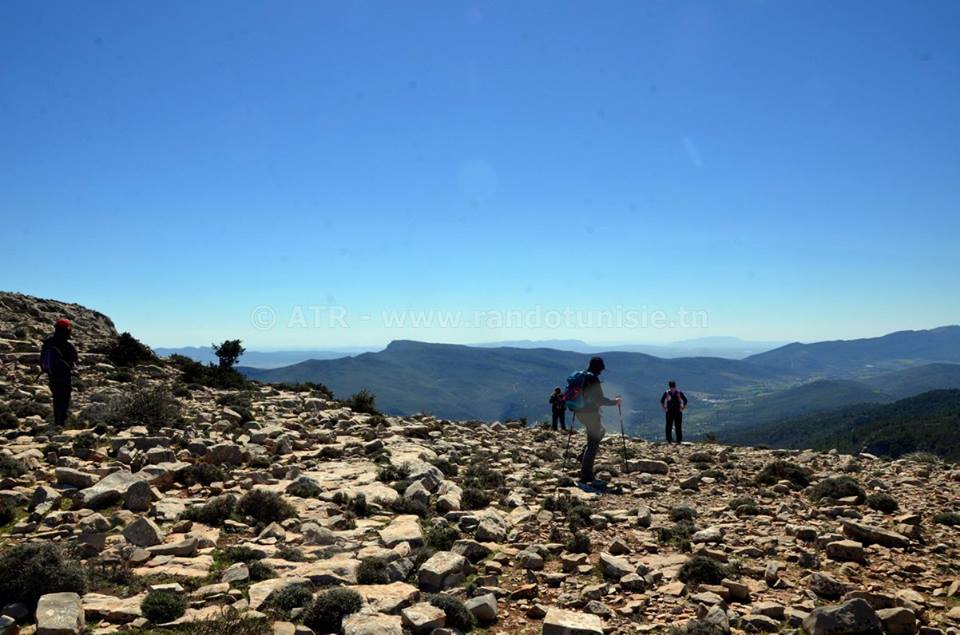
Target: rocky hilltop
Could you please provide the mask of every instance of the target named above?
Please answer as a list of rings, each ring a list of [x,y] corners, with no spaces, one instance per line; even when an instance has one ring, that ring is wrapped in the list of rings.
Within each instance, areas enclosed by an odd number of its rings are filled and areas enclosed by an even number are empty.
[[[565,436],[512,423],[457,422],[427,416],[391,417],[377,413],[368,399],[337,400],[320,385],[284,387],[245,383],[230,386],[210,370],[157,360],[115,365],[106,354],[118,339],[110,319],[82,308],[5,293],[0,298],[0,433],[0,633],[166,633],[298,634],[340,632],[356,635],[463,632],[568,634],[805,632],[817,635],[867,633],[960,633],[960,468],[923,455],[890,462],[871,456],[689,444],[670,446],[629,439],[608,436],[601,451],[600,476],[613,484],[603,495],[574,487],[574,460],[564,461]],[[61,431],[49,429],[49,391],[29,362],[51,322],[62,313],[73,320],[84,361],[69,426]]]

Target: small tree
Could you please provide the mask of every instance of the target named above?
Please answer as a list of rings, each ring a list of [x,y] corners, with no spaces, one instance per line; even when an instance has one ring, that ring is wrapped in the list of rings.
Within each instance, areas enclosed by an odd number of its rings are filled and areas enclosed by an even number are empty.
[[[232,369],[246,350],[241,344],[241,340],[238,339],[234,340],[227,340],[218,345],[213,343],[212,347],[219,360],[219,367],[223,369]]]

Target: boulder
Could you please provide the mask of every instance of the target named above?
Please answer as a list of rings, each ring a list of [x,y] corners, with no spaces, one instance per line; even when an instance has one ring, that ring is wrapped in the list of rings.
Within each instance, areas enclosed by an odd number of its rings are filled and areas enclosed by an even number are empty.
[[[860,542],[866,545],[873,544],[877,544],[888,547],[901,548],[909,547],[910,540],[905,536],[896,532],[882,528],[850,520],[843,520],[843,532],[847,537]]]
[[[821,607],[814,610],[803,620],[802,627],[806,635],[881,635],[883,628],[881,621],[874,609],[864,599],[856,598],[843,604]]]
[[[145,517],[140,517],[125,527],[122,533],[124,537],[129,543],[139,547],[149,547],[162,544],[164,537],[162,530],[150,519]]]
[[[902,607],[877,610],[877,615],[883,624],[886,635],[912,635],[916,632],[917,626],[917,621],[915,613],[910,609]]]
[[[146,481],[142,476],[124,471],[119,471],[110,474],[102,479],[92,486],[82,490],[79,493],[82,506],[91,509],[103,509],[123,500],[132,485]]]
[[[37,624],[36,635],[80,635],[85,625],[83,605],[80,596],[75,593],[65,592],[48,594],[41,596],[38,603],[36,613],[36,620]]]
[[[391,523],[379,532],[381,541],[388,547],[393,547],[401,543],[406,542],[413,546],[417,546],[423,544],[423,534],[418,517],[414,515],[400,515],[393,519]]]
[[[550,606],[544,618],[541,635],[604,635],[602,619],[598,616]]]
[[[630,564],[630,562],[624,558],[607,553],[601,553],[599,559],[599,564],[601,572],[605,577],[619,580],[629,574],[636,572],[636,567]]]
[[[865,562],[865,552],[861,543],[853,540],[841,540],[828,543],[826,548],[827,556],[833,560],[841,562]]]
[[[342,624],[342,631],[344,635],[403,635],[402,617],[398,615],[390,615],[357,613],[345,617]]]
[[[468,561],[461,555],[448,551],[440,551],[431,556],[420,568],[418,572],[419,587],[423,590],[433,592],[439,592],[458,584],[466,577],[469,567]]]
[[[444,611],[426,602],[422,602],[406,608],[401,611],[402,625],[414,633],[428,633],[434,629],[441,628],[445,625],[446,616]]]
[[[657,460],[631,459],[627,463],[627,468],[628,472],[635,472],[665,475],[669,474],[669,466],[666,462]]]
[[[465,602],[465,607],[475,618],[481,624],[488,624],[496,621],[497,617],[497,603],[496,596],[491,593],[477,596],[470,599]]]

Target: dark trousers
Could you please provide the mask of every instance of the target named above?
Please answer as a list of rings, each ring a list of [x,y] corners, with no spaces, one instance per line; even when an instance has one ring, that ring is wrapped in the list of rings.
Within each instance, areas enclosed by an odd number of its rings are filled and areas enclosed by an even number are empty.
[[[72,390],[72,383],[69,375],[65,377],[59,376],[50,377],[50,388],[52,392],[53,403],[54,421],[55,425],[61,426],[66,424],[68,416]]]
[[[566,431],[565,418],[565,410],[560,411],[553,411],[552,416],[552,428],[554,431],[558,430],[558,422],[559,424],[559,428]]]
[[[580,481],[584,483],[589,483],[595,479],[594,468],[594,464],[604,433],[599,412],[581,412],[576,413],[586,431],[587,441],[580,454],[581,460],[581,474]]]
[[[673,441],[672,428],[675,427],[676,431],[676,438],[678,444],[682,442],[682,411],[671,411],[669,409],[666,413],[666,426],[665,431],[666,441],[669,443]]]

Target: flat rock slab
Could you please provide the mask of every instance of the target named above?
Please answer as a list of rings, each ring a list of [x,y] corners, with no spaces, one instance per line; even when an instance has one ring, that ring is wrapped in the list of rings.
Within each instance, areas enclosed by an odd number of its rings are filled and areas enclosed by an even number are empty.
[[[362,585],[356,585],[348,587],[360,594],[369,609],[379,613],[395,613],[400,609],[413,604],[418,600],[420,593],[416,587],[403,582],[395,582],[388,584]]]
[[[834,605],[817,608],[804,619],[802,624],[804,632],[810,635],[872,635],[882,633],[882,622],[871,606],[864,599],[856,598],[840,605]]]
[[[843,523],[843,532],[847,537],[860,542],[866,545],[871,544],[879,544],[886,547],[903,548],[908,547],[910,543],[909,538],[893,531],[846,519]]]
[[[381,541],[388,547],[392,547],[403,542],[408,542],[413,546],[417,546],[423,543],[423,534],[419,519],[416,515],[402,515],[397,517],[386,527],[379,532]]]
[[[92,509],[101,509],[117,503],[125,497],[130,487],[136,483],[147,482],[142,476],[130,472],[118,471],[108,475],[92,486],[80,491],[81,502],[84,507]]]
[[[140,605],[146,594],[144,593],[127,598],[122,598],[94,593],[88,593],[81,598],[86,621],[98,621],[103,620],[108,622],[122,624],[132,622],[142,616]]]
[[[545,617],[542,628],[542,635],[603,635],[603,622],[599,616],[572,611],[555,607],[550,607]]]
[[[361,561],[351,558],[338,557],[334,558],[302,564],[290,570],[289,575],[308,579],[316,585],[323,586],[341,584],[357,584],[357,570]]]
[[[344,635],[403,635],[402,617],[398,615],[388,615],[378,614],[374,615],[362,614],[353,614],[343,619],[342,628]]]
[[[82,631],[85,624],[82,601],[79,595],[75,593],[54,593],[41,596],[39,600],[36,612],[37,629],[35,635],[78,635]]]

